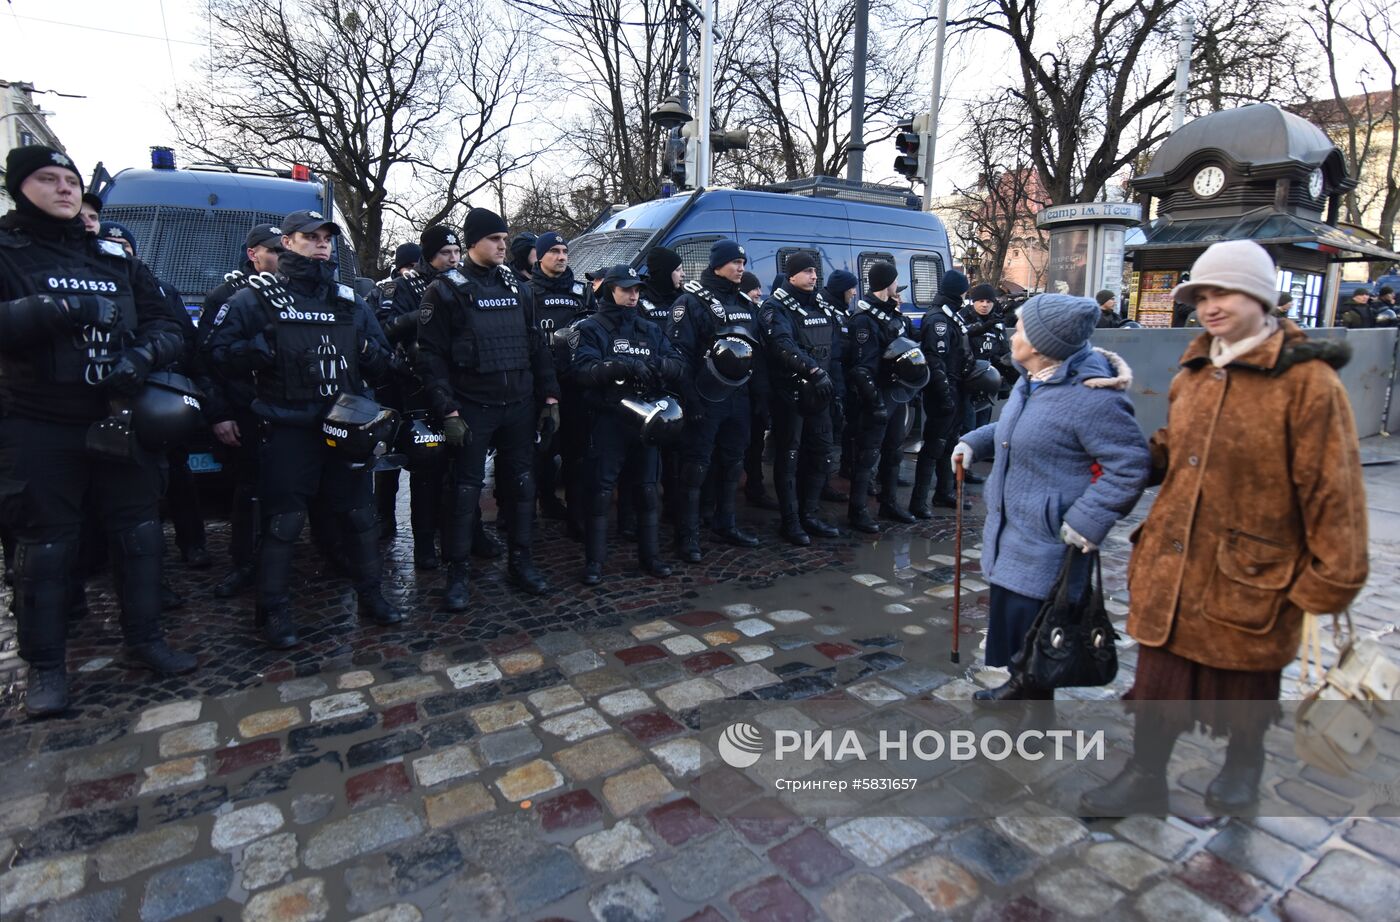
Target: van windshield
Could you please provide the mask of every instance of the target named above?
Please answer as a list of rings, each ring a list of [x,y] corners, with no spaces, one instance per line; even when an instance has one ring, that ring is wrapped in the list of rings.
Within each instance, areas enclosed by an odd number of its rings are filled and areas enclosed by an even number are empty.
[[[654,233],[654,229],[623,229],[585,234],[569,243],[569,260],[577,276],[587,272],[591,272],[621,263],[630,263],[640,252]]]

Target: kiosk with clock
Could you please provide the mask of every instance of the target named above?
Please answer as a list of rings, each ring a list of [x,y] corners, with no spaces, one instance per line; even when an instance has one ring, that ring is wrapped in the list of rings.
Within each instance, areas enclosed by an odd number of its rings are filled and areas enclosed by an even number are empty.
[[[1171,324],[1170,287],[1208,245],[1221,240],[1253,239],[1269,250],[1279,268],[1279,290],[1294,292],[1295,320],[1302,326],[1331,326],[1329,306],[1335,304],[1342,261],[1400,261],[1400,257],[1370,240],[1337,227],[1342,196],[1357,184],[1347,173],[1342,153],[1321,129],[1297,115],[1267,103],[1213,113],[1188,123],[1163,142],[1145,172],[1129,183],[1145,216],[1154,215],[1149,222],[1129,232],[1126,248],[1133,269],[1129,298],[1130,315],[1148,327]]]

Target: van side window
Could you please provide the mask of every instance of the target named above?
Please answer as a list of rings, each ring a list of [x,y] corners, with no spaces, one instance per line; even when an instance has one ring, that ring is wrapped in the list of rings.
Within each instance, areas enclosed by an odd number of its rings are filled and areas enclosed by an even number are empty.
[[[939,287],[944,271],[941,257],[935,254],[918,254],[911,257],[910,264],[911,288],[912,301],[916,306],[926,309],[931,306],[939,291]]]
[[[708,266],[710,249],[714,242],[722,238],[718,235],[707,235],[687,238],[668,244],[681,258],[687,280],[698,280],[701,274]]]
[[[813,248],[791,247],[783,247],[778,250],[776,260],[778,275],[783,279],[787,279],[786,266],[789,257],[800,252],[804,252],[812,256],[818,264],[818,271],[817,286],[819,290],[822,286],[825,278],[824,263],[819,252]]]
[[[861,286],[860,290],[862,295],[870,292],[869,271],[874,262],[884,261],[893,263],[895,259],[893,254],[884,252],[862,252],[858,258],[858,276]]]

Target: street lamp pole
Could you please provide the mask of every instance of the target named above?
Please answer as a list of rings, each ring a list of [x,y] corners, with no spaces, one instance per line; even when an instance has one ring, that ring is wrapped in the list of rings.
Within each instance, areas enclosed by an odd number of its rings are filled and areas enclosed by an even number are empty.
[[[711,148],[710,131],[712,122],[714,49],[713,19],[715,0],[701,0],[701,70],[696,117],[698,122],[696,170],[696,188],[704,188],[709,185],[711,168]]]
[[[946,41],[946,26],[948,6],[948,0],[939,0],[935,49],[935,55],[928,138],[926,139],[925,182],[925,194],[924,209],[932,212],[934,204],[933,184],[938,130],[944,53]]]

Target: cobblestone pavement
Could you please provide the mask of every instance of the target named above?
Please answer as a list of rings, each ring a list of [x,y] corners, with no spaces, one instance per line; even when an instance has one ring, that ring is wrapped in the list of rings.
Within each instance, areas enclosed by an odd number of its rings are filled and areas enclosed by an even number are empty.
[[[406,538],[394,544],[388,587],[415,615],[401,630],[358,625],[345,581],[320,578],[308,547],[297,604],[308,643],[290,655],[262,651],[251,636],[251,600],[217,601],[210,592],[219,573],[169,569],[188,605],[169,616],[173,641],[203,657],[197,676],[153,683],[122,664],[111,593],[90,591],[92,615],[76,629],[71,651],[75,709],[57,721],[25,722],[13,662],[0,728],[0,918],[48,920],[491,920],[878,920],[1227,919],[1400,920],[1400,806],[1361,800],[1353,783],[1316,775],[1279,794],[1302,808],[1338,817],[1083,820],[1046,811],[981,819],[878,817],[804,819],[716,757],[714,701],[827,702],[853,723],[898,717],[919,700],[958,700],[1003,676],[977,667],[987,603],[973,563],[964,578],[963,669],[949,665],[952,517],[893,530],[870,543],[844,539],[797,550],[778,543],[773,525],[749,515],[771,540],[753,552],[708,545],[706,562],[663,582],[635,577],[632,549],[615,549],[603,588],[577,588],[580,554],[552,522],[543,524],[539,555],[555,595],[530,601],[506,588],[497,563],[476,562],[475,608],[466,616],[440,613],[440,574],[414,574]],[[1360,626],[1397,650],[1396,542],[1373,542],[1373,580],[1354,610]],[[1114,618],[1122,622],[1128,522],[1110,538],[1103,556]],[[1108,762],[1070,769],[1059,783],[1068,798],[1115,771],[1126,753],[1118,741]],[[1374,780],[1395,781],[1400,735],[1385,732]],[[1135,654],[1128,642],[1116,686],[1079,697],[1113,697],[1130,684]],[[1188,791],[1174,813],[1209,816]],[[968,535],[979,535],[980,507],[969,516]],[[223,553],[223,533],[215,527],[210,550]],[[1190,745],[1173,770],[1189,771]]]

